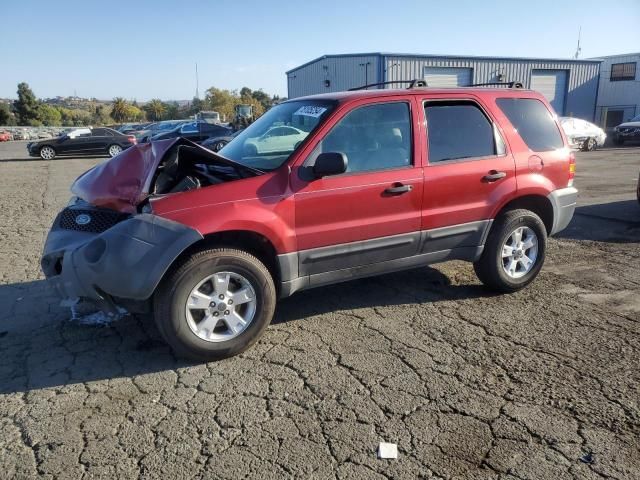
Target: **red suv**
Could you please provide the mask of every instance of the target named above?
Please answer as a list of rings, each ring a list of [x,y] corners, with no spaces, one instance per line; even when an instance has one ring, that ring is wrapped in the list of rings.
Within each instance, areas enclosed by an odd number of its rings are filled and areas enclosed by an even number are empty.
[[[230,356],[245,350],[259,338],[273,317],[276,300],[303,289],[455,259],[472,261],[480,281],[496,291],[513,292],[526,286],[537,276],[544,262],[547,237],[566,227],[574,213],[577,191],[572,185],[576,162],[549,103],[537,92],[511,88],[414,88],[333,93],[290,100],[273,108],[216,153],[180,138],[135,146],[80,176],[72,187],[73,201],[58,215],[46,241],[41,268],[65,298],[91,300],[110,310],[150,304],[160,332],[178,354],[206,360]]]

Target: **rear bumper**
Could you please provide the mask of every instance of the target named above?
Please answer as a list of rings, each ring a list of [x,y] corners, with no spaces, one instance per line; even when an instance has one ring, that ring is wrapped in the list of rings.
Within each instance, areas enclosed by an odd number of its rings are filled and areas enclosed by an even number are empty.
[[[559,189],[552,192],[547,196],[551,203],[553,208],[553,223],[551,231],[548,233],[551,235],[555,234],[566,228],[570,222],[574,214],[576,206],[578,191],[575,187],[568,187],[567,188]]]
[[[113,297],[134,300],[145,300],[151,296],[166,271],[180,254],[189,246],[202,238],[199,232],[181,224],[150,214],[141,214],[120,222],[102,233],[93,233],[59,228],[55,223],[47,238],[41,262],[42,269],[50,284],[58,293],[61,298],[68,300],[86,299],[97,303],[112,302]]]

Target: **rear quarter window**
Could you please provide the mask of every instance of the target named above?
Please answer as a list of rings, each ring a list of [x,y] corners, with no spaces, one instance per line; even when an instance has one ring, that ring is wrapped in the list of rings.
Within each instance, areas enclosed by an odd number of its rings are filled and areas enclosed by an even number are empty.
[[[542,102],[536,99],[522,98],[498,98],[496,102],[498,106],[504,113],[528,147],[533,151],[538,152],[550,151],[564,147],[564,143],[561,135],[551,113]]]

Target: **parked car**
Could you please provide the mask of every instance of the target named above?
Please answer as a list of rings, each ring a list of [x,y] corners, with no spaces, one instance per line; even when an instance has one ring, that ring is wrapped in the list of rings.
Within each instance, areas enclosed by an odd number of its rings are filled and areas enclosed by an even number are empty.
[[[39,156],[46,160],[50,160],[59,155],[96,154],[107,154],[112,158],[131,146],[136,144],[136,140],[134,136],[121,134],[120,132],[107,128],[78,128],[64,133],[60,136],[27,144],[27,149],[30,156]]]
[[[272,153],[286,151],[293,145],[305,139],[308,133],[291,126],[276,126],[271,128],[259,137],[250,138],[245,141],[245,149],[247,154],[251,156],[266,153]]]
[[[640,114],[630,120],[619,125],[614,128],[614,133],[613,140],[616,145],[621,145],[628,141],[640,141]]]
[[[6,131],[0,131],[0,142],[4,142],[13,140],[13,136],[10,132]]]
[[[216,152],[222,149],[227,144],[242,132],[242,130],[238,130],[230,135],[218,136],[214,136],[207,139],[201,143],[202,146]]]
[[[366,90],[297,98],[272,107],[217,154],[181,137],[152,141],[153,147],[137,146],[81,175],[70,189],[77,199],[60,213],[48,234],[41,263],[45,275],[64,298],[90,300],[113,312],[118,305],[132,309],[151,304],[160,333],[179,355],[205,360],[227,357],[245,350],[261,336],[271,321],[277,300],[303,289],[455,259],[473,262],[478,277],[489,288],[503,293],[520,290],[535,280],[545,260],[547,237],[564,229],[573,217],[578,191],[574,188],[575,158],[547,101],[539,92],[506,88]],[[246,144],[281,126],[295,127],[299,133],[286,135],[276,152],[247,152]]]
[[[135,135],[138,143],[145,143],[149,141],[153,136],[161,133],[170,131],[188,122],[181,120],[167,120],[169,121],[164,121],[153,123],[145,127],[144,129],[130,132]]]
[[[162,140],[181,137],[192,141],[196,143],[199,143],[213,136],[228,136],[233,132],[230,128],[215,124],[211,124],[204,122],[188,122],[190,123],[185,123],[169,131],[152,136],[152,140]]]
[[[14,132],[13,136],[14,140],[26,140],[30,139],[30,137],[26,129],[19,129]]]
[[[572,148],[579,149],[583,151],[592,151],[599,147],[604,146],[607,135],[603,129],[589,122],[578,118],[568,117],[560,117],[560,123],[567,137],[569,144]]]

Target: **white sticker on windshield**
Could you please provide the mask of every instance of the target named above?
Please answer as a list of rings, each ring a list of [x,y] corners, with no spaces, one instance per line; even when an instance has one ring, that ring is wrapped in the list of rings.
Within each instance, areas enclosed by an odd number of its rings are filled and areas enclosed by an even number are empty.
[[[327,109],[319,106],[308,105],[299,108],[293,115],[300,115],[312,117],[316,118],[322,115]]]

